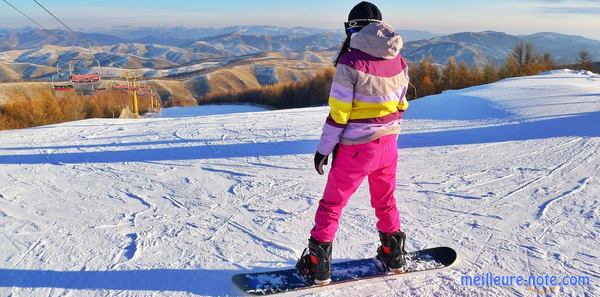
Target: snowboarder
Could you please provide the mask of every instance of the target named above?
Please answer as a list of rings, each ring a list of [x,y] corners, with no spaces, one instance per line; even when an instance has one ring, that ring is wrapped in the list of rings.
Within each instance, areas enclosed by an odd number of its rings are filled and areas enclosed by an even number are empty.
[[[324,175],[323,166],[328,164],[329,155],[333,153],[331,168],[323,195],[316,213],[314,226],[310,233],[309,244],[296,265],[299,272],[319,286],[331,282],[331,265],[332,245],[343,208],[364,179],[368,177],[372,205],[378,220],[377,226],[381,242],[376,255],[390,272],[401,272],[404,264],[404,244],[406,236],[400,229],[400,219],[394,195],[396,184],[396,171],[398,154],[397,141],[403,112],[409,107],[406,95],[409,81],[407,63],[399,53],[403,45],[403,41],[390,25],[383,22],[380,10],[373,3],[361,2],[352,9],[345,26],[347,36],[335,62],[336,72],[329,99],[330,113],[323,128],[323,132],[314,159],[314,166],[319,174]]]

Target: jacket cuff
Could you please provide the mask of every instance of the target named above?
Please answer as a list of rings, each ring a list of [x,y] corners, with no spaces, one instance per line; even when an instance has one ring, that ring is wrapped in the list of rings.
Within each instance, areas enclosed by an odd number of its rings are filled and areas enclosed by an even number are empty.
[[[318,144],[317,151],[324,155],[330,155],[332,152],[335,146],[339,141],[340,136],[345,128],[337,125],[336,126],[330,125],[328,121],[324,126],[319,145]]]

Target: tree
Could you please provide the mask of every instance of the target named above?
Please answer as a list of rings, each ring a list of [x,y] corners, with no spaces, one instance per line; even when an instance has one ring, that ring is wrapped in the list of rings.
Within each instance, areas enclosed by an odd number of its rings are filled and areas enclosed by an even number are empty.
[[[521,76],[521,71],[518,62],[514,57],[510,56],[508,56],[505,63],[502,68],[500,72],[500,77],[505,78],[516,77]]]
[[[423,75],[429,77],[434,85],[439,85],[441,78],[438,68],[432,55],[430,54],[427,58],[421,61],[420,66],[422,70]],[[439,87],[436,86],[436,91]]]
[[[524,76],[529,75],[533,75],[539,73],[540,67],[539,68],[541,58],[537,54],[534,47],[531,43],[519,42],[514,48],[512,52],[508,57],[504,67],[504,76],[509,77]]]
[[[419,96],[427,96],[431,95],[436,94],[436,87],[429,75],[426,75],[421,78],[420,83],[419,82],[420,87],[418,88]]]
[[[583,50],[579,52],[577,60],[579,70],[594,71],[594,66],[592,62],[592,57],[589,51],[585,50]]]
[[[479,85],[484,83],[483,80],[483,74],[482,70],[478,65],[474,65],[471,69],[472,84],[475,85]]]
[[[555,69],[556,67],[554,60],[551,54],[551,53],[548,52],[544,54],[541,60],[541,67],[542,67],[541,71],[549,71]]]
[[[458,85],[457,76],[458,68],[456,60],[454,57],[450,57],[447,62],[445,67],[443,71],[443,85],[444,89],[458,89]]]
[[[458,89],[462,89],[471,86],[475,84],[473,80],[472,74],[470,70],[465,61],[462,61],[459,65],[457,71],[456,80],[456,84]]]
[[[410,80],[414,86],[417,90],[418,96],[421,97],[436,94],[442,90],[440,84],[441,80],[440,75],[434,60],[431,55],[426,58],[421,60],[418,64],[414,66],[409,68],[409,74]],[[414,92],[408,92],[410,98],[414,97]]]
[[[490,61],[488,61],[483,70],[482,76],[481,83],[486,84],[498,81],[499,77],[499,73],[498,70],[494,64]]]

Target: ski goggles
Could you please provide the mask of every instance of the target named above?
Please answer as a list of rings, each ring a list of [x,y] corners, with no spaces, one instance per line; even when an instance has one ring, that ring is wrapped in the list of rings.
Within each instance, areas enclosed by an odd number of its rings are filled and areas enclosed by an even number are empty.
[[[355,19],[357,20],[353,20],[345,22],[344,23],[345,31],[351,34],[359,32],[362,28],[373,22],[382,23],[382,21],[381,20],[371,19]]]

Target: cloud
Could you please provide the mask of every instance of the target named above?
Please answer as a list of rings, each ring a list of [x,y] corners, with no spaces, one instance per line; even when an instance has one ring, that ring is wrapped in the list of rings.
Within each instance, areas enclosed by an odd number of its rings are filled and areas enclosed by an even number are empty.
[[[600,0],[529,0],[529,2],[533,4],[536,11],[547,14],[565,14],[588,15],[596,15],[600,14]],[[547,5],[539,6],[535,4],[542,4],[542,3]]]
[[[580,14],[595,15],[599,15],[600,13],[600,7],[538,7],[538,9],[544,13],[555,14]]]

